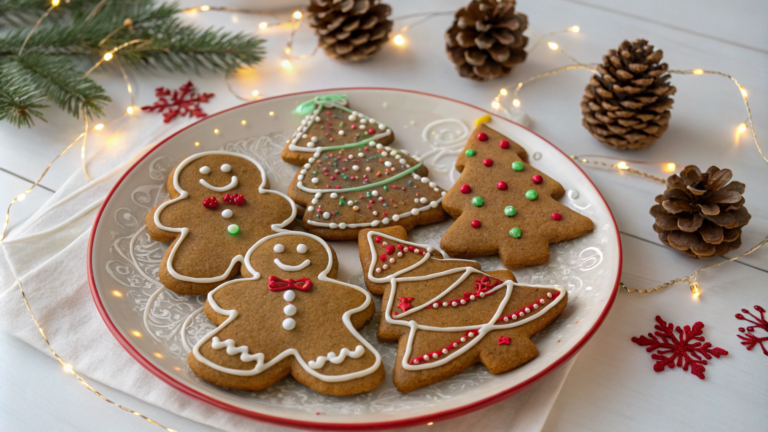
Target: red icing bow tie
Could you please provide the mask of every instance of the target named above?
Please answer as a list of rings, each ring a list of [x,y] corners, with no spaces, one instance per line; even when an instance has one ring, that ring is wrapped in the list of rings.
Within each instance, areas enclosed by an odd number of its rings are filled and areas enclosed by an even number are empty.
[[[308,278],[301,278],[296,280],[292,279],[281,279],[275,276],[269,276],[268,282],[268,286],[270,291],[281,291],[291,289],[297,289],[303,291],[309,291],[312,287],[312,281]]]

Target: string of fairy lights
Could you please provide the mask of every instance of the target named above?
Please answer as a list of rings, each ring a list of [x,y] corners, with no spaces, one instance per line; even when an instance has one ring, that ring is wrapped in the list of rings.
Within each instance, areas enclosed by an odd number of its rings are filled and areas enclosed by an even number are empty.
[[[303,11],[296,10],[286,19],[265,11],[204,5],[185,9],[184,13],[226,12],[233,14],[233,22],[237,22],[237,14],[259,15],[268,18],[257,25],[260,31],[276,28],[290,27],[289,37],[284,47],[281,65],[284,69],[292,69],[294,61],[308,60],[318,52],[319,45],[315,46],[310,53],[296,56],[293,49],[294,38],[305,18]],[[536,42],[527,49],[532,51],[542,44],[566,57],[572,64],[536,75],[519,82],[512,94],[508,109],[503,101],[511,94],[506,88],[501,88],[490,104],[496,112],[500,111],[508,116],[520,110],[521,104],[519,94],[523,86],[541,78],[552,76],[567,71],[581,69],[595,73],[594,64],[581,63],[561,49],[557,43],[547,39],[555,35],[580,32],[580,27],[575,25],[568,28],[540,35],[529,31]],[[73,375],[90,391],[103,400],[152,424],[171,432],[175,431],[135,411],[105,397],[76,372],[74,367],[59,356],[46,336],[29,303],[21,281],[16,279],[27,310],[50,351],[66,372]],[[11,207],[16,203],[23,200],[44,178],[56,161],[82,139],[81,158],[82,169],[87,180],[91,180],[86,164],[86,145],[90,128],[88,117],[84,111],[84,130],[49,163],[36,181],[26,190],[11,201],[7,209],[0,237],[0,241],[4,240],[9,224]],[[768,159],[762,151],[754,128],[746,90],[735,78],[722,72],[694,69],[690,70],[669,70],[670,73],[686,75],[716,75],[728,78],[739,88],[747,113],[747,120],[737,126],[737,137],[749,128],[756,146],[762,158],[768,163]],[[768,242],[768,236],[764,241],[738,256],[701,268],[692,274],[649,289],[636,289],[620,284],[628,292],[651,293],[681,282],[688,282],[694,297],[702,293],[696,278],[699,272],[734,261],[755,251]],[[397,22],[417,19],[409,24],[403,25],[392,39],[394,45],[403,48],[408,45],[407,31],[434,18],[454,14],[454,11],[434,11],[405,15],[393,19]],[[633,168],[628,164],[660,164],[656,162],[623,161],[608,163],[573,155],[571,159],[583,164],[609,168],[638,175],[644,178],[664,183],[663,179]],[[101,131],[124,118],[138,114],[140,110],[134,103],[133,86],[118,59],[117,64],[125,83],[130,102],[124,114],[106,123],[98,123],[91,128],[95,131]],[[118,51],[127,47],[147,43],[147,40],[135,39],[106,51],[101,57],[83,76],[88,76],[106,62],[112,61]],[[60,5],[60,0],[51,0],[51,5],[38,20],[27,36],[19,51],[19,57],[23,54],[26,43],[52,11]],[[228,90],[239,99],[248,101],[261,97],[260,90],[254,89],[246,96],[239,95],[231,86],[229,74],[225,74],[225,80]],[[98,45],[102,45],[121,29],[133,25],[131,18],[126,18],[123,23],[107,35]],[[662,169],[667,172],[675,172],[676,164],[672,162],[662,162]],[[107,0],[102,0],[94,9],[87,19],[93,19]],[[611,159],[601,156],[596,156],[603,159]]]

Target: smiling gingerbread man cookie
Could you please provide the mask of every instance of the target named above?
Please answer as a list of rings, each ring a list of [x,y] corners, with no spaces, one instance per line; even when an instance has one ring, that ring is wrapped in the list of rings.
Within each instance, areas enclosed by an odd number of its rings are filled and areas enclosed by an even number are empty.
[[[170,173],[167,183],[170,199],[149,211],[145,218],[148,234],[157,241],[174,241],[165,252],[159,268],[159,277],[164,286],[180,294],[205,294],[221,283],[237,275],[245,253],[258,240],[290,224],[296,216],[296,205],[284,194],[270,189],[263,169],[258,162],[246,156],[222,151],[211,151],[188,156]]]
[[[203,337],[194,347],[188,358],[192,371],[207,381],[225,387],[253,391],[268,387],[290,374],[298,381],[316,391],[331,395],[347,395],[370,391],[383,381],[384,371],[380,355],[358,332],[375,313],[371,295],[360,287],[335,280],[338,268],[335,253],[327,243],[312,234],[296,232],[283,232],[260,239],[246,254],[244,275],[249,278],[226,282],[209,293],[204,314],[219,327]]]

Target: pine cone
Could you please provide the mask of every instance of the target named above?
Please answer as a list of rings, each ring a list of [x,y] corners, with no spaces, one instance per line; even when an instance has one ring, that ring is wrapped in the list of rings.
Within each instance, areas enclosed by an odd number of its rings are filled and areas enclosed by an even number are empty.
[[[662,50],[657,50],[645,40],[639,39],[632,43],[625,40],[617,50],[611,50],[603,58],[603,64],[596,67],[600,74],[592,76],[586,88],[581,104],[584,126],[598,140],[606,145],[621,150],[647,148],[666,131],[670,117],[670,109],[674,101],[669,97],[676,93],[676,88],[668,84],[670,75],[666,73],[669,66],[665,63],[659,63],[663,55]]]
[[[393,22],[387,19],[391,12],[391,7],[376,0],[311,0],[308,7],[309,17],[309,23],[319,38],[319,44],[329,57],[346,61],[358,61],[367,59],[379,50],[382,44],[388,41]]]
[[[658,204],[653,206],[649,213],[655,217],[654,228],[662,242],[666,245],[679,250],[694,258],[708,258],[714,255],[722,255],[741,246],[741,231],[743,226],[747,225],[751,217],[744,205],[745,200],[742,195],[746,186],[738,181],[730,182],[733,173],[728,169],[721,170],[713,165],[704,174],[695,166],[687,166],[681,173],[670,176],[667,180],[667,189],[663,195],[656,196],[655,200]]]
[[[445,35],[447,55],[454,64],[460,75],[479,81],[494,79],[509,74],[515,65],[524,61],[526,57],[525,47],[529,39],[521,34],[528,28],[527,16],[515,12],[515,0],[472,0],[470,4],[456,12],[454,23]]]

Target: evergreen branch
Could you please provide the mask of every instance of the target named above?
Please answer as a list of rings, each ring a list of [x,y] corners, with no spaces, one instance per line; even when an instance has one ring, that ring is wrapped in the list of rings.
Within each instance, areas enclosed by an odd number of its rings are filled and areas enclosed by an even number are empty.
[[[6,120],[20,128],[24,126],[30,127],[34,125],[33,116],[46,121],[40,109],[48,106],[38,102],[42,99],[39,90],[21,70],[21,66],[14,61],[6,61],[0,65],[0,120]]]
[[[15,27],[33,24],[51,5],[51,0],[0,0],[0,24]],[[52,11],[50,19],[54,21],[65,19],[69,16],[81,14],[90,9],[99,2],[97,0],[70,0],[68,3],[62,2],[61,6]]]

